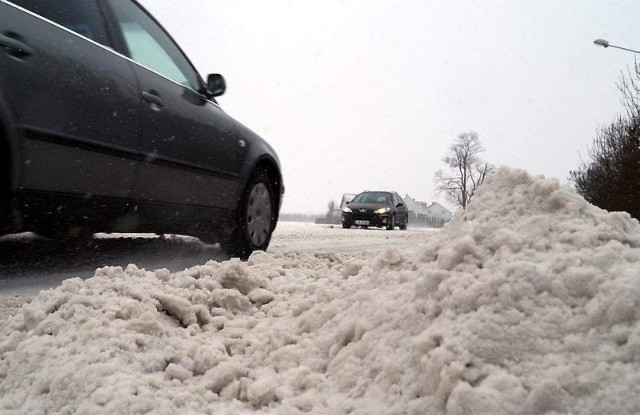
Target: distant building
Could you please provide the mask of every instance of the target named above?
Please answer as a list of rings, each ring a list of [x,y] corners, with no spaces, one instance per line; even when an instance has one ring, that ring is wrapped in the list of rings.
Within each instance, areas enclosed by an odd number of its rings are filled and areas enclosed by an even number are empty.
[[[425,202],[415,200],[407,194],[403,199],[405,202],[409,211],[410,219],[409,224],[417,226],[437,227],[441,227],[452,218],[453,213],[439,203],[435,202],[429,205]]]
[[[427,211],[427,215],[431,217],[436,218],[445,219],[443,220],[448,221],[453,217],[453,213],[443,206],[437,202],[433,202],[432,204],[428,206]]]

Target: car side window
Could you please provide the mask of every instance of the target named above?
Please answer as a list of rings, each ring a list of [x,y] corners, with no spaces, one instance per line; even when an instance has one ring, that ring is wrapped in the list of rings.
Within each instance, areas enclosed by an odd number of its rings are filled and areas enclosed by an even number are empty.
[[[130,55],[133,60],[162,75],[182,85],[195,90],[200,90],[198,76],[180,50],[162,28],[143,10],[130,0],[109,0]]]
[[[13,3],[60,25],[94,41],[110,47],[110,42],[109,42],[102,15],[96,2],[92,0],[9,0]]]

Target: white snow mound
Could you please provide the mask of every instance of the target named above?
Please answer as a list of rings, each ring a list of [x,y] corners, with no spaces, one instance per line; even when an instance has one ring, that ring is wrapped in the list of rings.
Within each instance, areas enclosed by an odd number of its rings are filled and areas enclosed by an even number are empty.
[[[57,289],[41,292],[0,330],[0,413],[150,413],[163,414],[188,413],[443,414],[640,413],[640,224],[624,213],[609,213],[593,206],[555,180],[531,177],[526,172],[502,168],[486,181],[467,210],[456,215],[442,231],[412,252],[389,249],[378,255],[288,253],[278,256],[257,252],[247,261],[212,262],[171,275],[167,270],[147,271],[135,267],[98,269],[93,278],[67,280]]]

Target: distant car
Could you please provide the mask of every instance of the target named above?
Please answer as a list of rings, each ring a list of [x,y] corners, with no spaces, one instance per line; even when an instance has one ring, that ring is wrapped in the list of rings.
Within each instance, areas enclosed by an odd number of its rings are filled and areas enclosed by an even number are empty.
[[[385,227],[389,230],[393,230],[397,226],[402,230],[406,230],[408,223],[408,211],[402,198],[396,192],[378,191],[366,191],[355,196],[342,210],[342,228],[349,228],[353,226],[372,227]]]
[[[29,230],[53,237],[83,230],[90,232],[142,232],[191,234],[209,242],[219,242],[230,255],[246,257],[254,250],[266,250],[276,225],[284,189],[278,156],[268,143],[224,112],[214,99],[226,90],[224,77],[212,73],[205,83],[176,43],[145,9],[132,0],[0,0],[0,234]]]

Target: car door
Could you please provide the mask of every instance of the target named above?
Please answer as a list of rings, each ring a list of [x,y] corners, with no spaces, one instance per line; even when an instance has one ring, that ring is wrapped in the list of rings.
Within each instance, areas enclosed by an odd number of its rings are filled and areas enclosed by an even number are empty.
[[[127,0],[108,0],[130,57],[138,64],[133,67],[139,82],[144,103],[142,111],[142,136],[147,162],[141,168],[134,190],[134,196],[141,201],[168,204],[184,204],[210,207],[235,208],[237,199],[226,195],[235,195],[241,179],[240,175],[250,144],[236,138],[235,123],[220,107],[206,98],[203,83],[191,64],[171,38],[151,16],[135,2]]]
[[[138,157],[139,98],[135,77],[127,59],[113,52],[99,5],[93,0],[13,0],[20,8],[0,0],[0,91],[8,103],[15,122],[24,136],[20,151],[23,158],[17,178],[19,189],[57,194],[67,197],[79,196],[81,201],[95,196],[103,196],[116,205],[123,205],[131,190]]]

